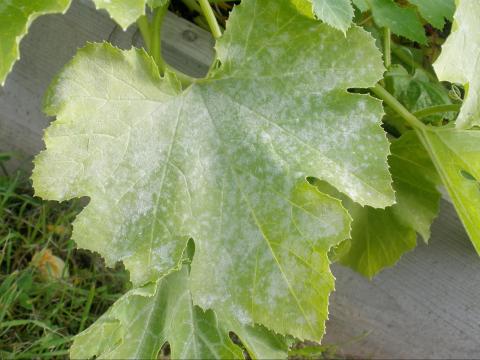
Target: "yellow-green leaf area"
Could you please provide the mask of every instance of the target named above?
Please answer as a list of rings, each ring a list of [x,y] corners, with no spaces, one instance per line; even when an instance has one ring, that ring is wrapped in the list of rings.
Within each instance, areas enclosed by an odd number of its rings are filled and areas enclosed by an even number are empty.
[[[480,131],[474,130],[440,129],[435,131],[429,130],[424,132],[424,144],[427,148],[436,166],[443,183],[447,190],[462,222],[477,252],[480,253],[480,137]]]

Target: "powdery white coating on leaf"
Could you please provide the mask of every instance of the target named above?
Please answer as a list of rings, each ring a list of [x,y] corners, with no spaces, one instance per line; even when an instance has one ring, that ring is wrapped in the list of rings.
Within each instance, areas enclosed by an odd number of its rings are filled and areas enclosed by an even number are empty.
[[[393,191],[386,161],[389,144],[380,126],[383,111],[380,102],[368,96],[347,93],[349,87],[371,87],[383,75],[381,56],[369,34],[358,28],[349,29],[346,36],[317,21],[298,15],[288,2],[245,0],[233,12],[226,31],[217,45],[221,67],[206,79],[198,80],[181,94],[173,77],[161,78],[152,60],[141,50],[120,51],[108,45],[90,45],[81,51],[59,76],[50,90],[46,103],[47,112],[58,117],[45,134],[47,149],[37,157],[33,180],[37,195],[60,200],[78,196],[90,196],[90,203],[75,221],[73,237],[79,246],[99,252],[108,262],[123,261],[135,285],[157,280],[176,267],[189,237],[195,240],[195,256],[192,263],[190,286],[195,303],[215,310],[221,319],[237,329],[245,323],[258,323],[278,333],[319,341],[323,334],[329,294],[333,289],[333,277],[329,270],[328,249],[349,236],[350,218],[339,202],[306,184],[305,176],[321,177],[360,203],[383,208],[393,203]],[[275,281],[279,286],[271,288],[268,281]]]
[[[433,66],[440,80],[447,81],[454,83],[459,83],[465,86],[465,99],[456,123],[458,128],[469,128],[475,126],[480,126],[480,19],[480,2],[477,0],[459,0],[454,19],[453,29],[442,48],[442,53]]]

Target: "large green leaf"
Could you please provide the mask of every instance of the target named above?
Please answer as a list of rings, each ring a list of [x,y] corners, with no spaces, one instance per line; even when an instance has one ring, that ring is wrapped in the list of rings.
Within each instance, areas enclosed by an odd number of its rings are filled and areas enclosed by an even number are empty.
[[[28,29],[33,21],[38,17],[42,15],[56,13],[64,13],[68,8],[70,4],[70,0],[11,0],[7,1],[0,1],[0,83],[3,87],[6,78],[16,61],[20,58],[19,49],[19,44],[21,40],[27,33]]]
[[[469,236],[476,250],[480,255],[480,141],[480,131],[472,130],[440,129],[436,130],[429,129],[422,132],[423,142],[430,154],[437,168],[439,174],[453,202],[459,216],[462,221]]]
[[[414,8],[405,8],[401,7],[392,0],[367,0],[370,6],[375,23],[381,27],[389,27],[393,33],[404,37],[413,41],[416,41],[421,44],[425,44],[427,40],[424,29]]]
[[[480,43],[480,1],[476,0],[459,0],[452,32],[443,47],[441,55],[435,63],[434,68],[440,80],[448,81],[465,85],[466,97],[460,114],[457,120],[457,127],[462,128],[466,128],[474,126],[480,126]]]
[[[156,359],[161,348],[168,340],[172,359],[243,359],[242,350],[230,341],[228,332],[211,310],[204,311],[198,307],[193,305],[188,287],[188,272],[186,266],[180,270],[169,275],[155,283],[136,289],[131,290],[124,295],[92,326],[80,334],[76,336],[70,351],[71,358],[76,359],[92,358],[96,356],[107,359]]]
[[[445,23],[445,19],[452,20],[455,9],[455,0],[409,0],[409,2],[417,6],[423,18],[424,18],[435,27],[441,30],[443,29]]]
[[[416,245],[417,232],[423,237],[424,241],[428,241],[430,234],[430,226],[439,209],[440,194],[436,189],[438,181],[435,168],[428,154],[412,130],[393,142],[391,148],[392,154],[389,160],[391,170],[394,181],[393,185],[396,192],[396,204],[385,209],[374,209],[370,207],[362,207],[345,199],[343,203],[349,210],[353,218],[351,247],[349,252],[340,259],[341,263],[348,266],[366,276],[371,278],[385,267],[394,265],[404,253],[413,249]]]
[[[33,179],[37,195],[47,198],[61,200],[79,196],[89,196],[91,201],[75,222],[73,237],[79,246],[100,252],[109,264],[122,260],[136,285],[154,281],[177,265],[189,237],[195,239],[196,251],[192,266],[190,286],[195,304],[212,309],[229,324],[262,324],[278,333],[319,340],[323,334],[329,293],[333,288],[333,277],[329,271],[328,250],[349,235],[350,218],[339,201],[317,191],[303,180],[309,175],[325,180],[361,204],[382,207],[392,205],[394,196],[387,166],[388,142],[379,124],[383,112],[380,102],[368,96],[348,93],[349,87],[371,87],[383,75],[381,56],[369,34],[356,27],[349,30],[346,36],[326,25],[297,14],[289,2],[245,0],[232,13],[226,31],[217,45],[218,57],[222,65],[206,79],[199,80],[182,92],[173,78],[161,78],[153,61],[141,50],[120,51],[108,45],[90,45],[83,49],[63,71],[52,86],[46,102],[47,113],[58,117],[45,134],[47,150],[37,156]]]

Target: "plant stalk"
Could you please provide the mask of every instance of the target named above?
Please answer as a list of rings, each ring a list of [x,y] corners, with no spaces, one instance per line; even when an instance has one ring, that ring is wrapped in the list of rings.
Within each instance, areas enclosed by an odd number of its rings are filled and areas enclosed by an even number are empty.
[[[384,64],[387,70],[391,67],[391,62],[392,64],[391,57],[391,32],[390,28],[386,27],[384,29]]]
[[[439,105],[430,107],[414,112],[413,114],[417,119],[421,119],[426,117],[440,113],[452,112],[456,112],[460,111],[461,105],[462,104],[447,104],[443,105]]]
[[[161,27],[163,23],[163,20],[168,10],[168,6],[162,6],[155,9],[151,26],[151,54],[157,65],[162,75],[165,73],[166,66],[161,53]]]
[[[222,32],[216,18],[214,13],[210,5],[208,0],[199,0],[199,3],[202,10],[203,14],[206,19],[209,26],[213,35],[216,39],[220,38],[222,34]]]
[[[151,40],[150,25],[149,23],[146,15],[142,15],[137,21],[137,25],[139,29],[143,39],[147,52],[150,52],[151,46]]]

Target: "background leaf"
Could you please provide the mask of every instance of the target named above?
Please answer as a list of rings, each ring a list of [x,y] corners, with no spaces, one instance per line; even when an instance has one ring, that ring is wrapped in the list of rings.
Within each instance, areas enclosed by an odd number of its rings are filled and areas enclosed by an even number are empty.
[[[440,129],[436,130],[429,130],[424,132],[424,144],[427,148],[436,166],[442,180],[449,193],[458,214],[478,254],[480,254],[480,213],[480,131],[472,130]]]
[[[29,27],[36,18],[42,15],[56,13],[64,13],[68,8],[70,4],[70,0],[13,0],[9,1],[2,1],[0,5],[0,83],[3,87],[7,76],[16,61],[20,58],[19,49],[19,44],[21,40],[27,33]]]
[[[435,188],[440,182],[434,166],[427,152],[413,131],[409,131],[399,139],[393,141],[391,148],[392,153],[389,159],[390,167],[394,181],[393,185],[396,192],[396,204],[385,209],[375,209],[368,206],[362,207],[337,192],[324,182],[312,179],[319,190],[341,199],[343,204],[347,208],[353,219],[352,225],[351,240],[342,242],[331,255],[338,261],[367,277],[371,278],[384,268],[395,264],[403,254],[413,249],[416,245],[417,232],[427,242],[430,236],[430,226],[439,211],[440,194]]]
[[[349,29],[351,25],[354,13],[352,5],[350,0],[307,0],[312,2],[313,7],[313,11],[317,18],[321,20],[335,28],[340,30],[345,33]]]
[[[417,6],[419,11],[423,18],[439,30],[443,30],[445,23],[445,19],[449,20],[453,20],[453,15],[455,11],[455,4],[454,0],[409,0],[409,2]]]
[[[431,107],[441,105],[451,105],[452,101],[449,96],[447,89],[440,83],[431,81],[427,75],[425,70],[420,69],[416,69],[414,74],[410,75],[401,65],[393,65],[390,70],[385,73],[385,82],[390,93],[406,107],[410,112],[414,112]],[[454,120],[456,113],[448,113],[444,114],[438,114],[430,115],[422,120],[426,122],[437,122],[441,123],[443,119]],[[388,114],[394,116],[396,114]]]
[[[168,3],[169,0],[93,0],[97,9],[105,9],[111,17],[114,20],[125,30],[141,16],[145,14],[145,7],[147,4],[152,8],[164,6]]]
[[[474,126],[480,126],[480,79],[478,75],[480,72],[480,43],[480,2],[476,0],[459,0],[452,32],[443,46],[441,55],[434,64],[434,68],[440,80],[447,81],[454,83],[459,83],[465,86],[465,100],[457,121],[457,127],[462,128],[468,128]]]
[[[410,40],[415,41],[421,44],[426,44],[427,40],[424,29],[414,8],[404,8],[399,6],[392,0],[368,0],[375,23],[380,27],[389,27],[394,34],[402,36]]]
[[[353,217],[351,247],[349,252],[340,259],[341,263],[348,266],[366,276],[371,278],[384,268],[395,264],[405,252],[412,250],[415,246],[418,232],[426,243],[430,236],[430,226],[439,210],[440,193],[436,190],[436,186],[439,182],[434,166],[429,156],[413,131],[409,131],[399,139],[394,141],[391,148],[392,154],[389,159],[390,167],[394,181],[393,185],[396,192],[396,204],[385,209],[374,209],[370,207],[361,207],[347,200],[343,202]]]

